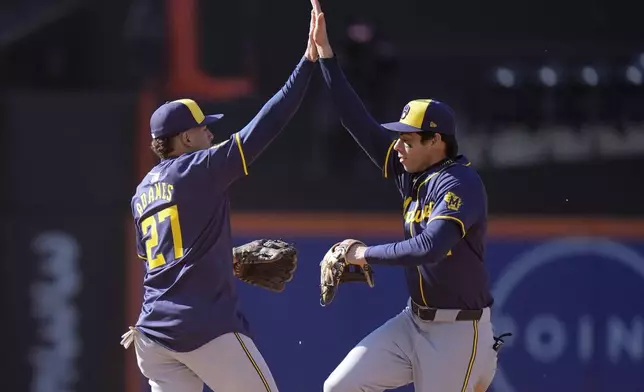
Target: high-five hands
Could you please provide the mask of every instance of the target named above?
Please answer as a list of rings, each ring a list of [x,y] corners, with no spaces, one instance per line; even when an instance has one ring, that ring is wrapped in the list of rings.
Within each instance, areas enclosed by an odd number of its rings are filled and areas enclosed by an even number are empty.
[[[317,48],[313,39],[314,30],[316,25],[316,15],[314,10],[312,10],[311,13],[310,27],[309,32],[306,51],[305,52],[305,57],[310,61],[314,62],[318,60],[319,56]]]
[[[318,53],[321,58],[329,58],[333,57],[333,52],[328,37],[326,27],[325,18],[318,0],[311,0],[313,11],[315,18],[315,24],[311,40],[315,44]]]

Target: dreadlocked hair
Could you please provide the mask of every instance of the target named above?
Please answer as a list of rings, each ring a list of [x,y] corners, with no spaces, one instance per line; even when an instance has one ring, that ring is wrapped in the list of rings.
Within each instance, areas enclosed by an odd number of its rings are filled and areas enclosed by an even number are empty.
[[[172,153],[173,149],[171,145],[171,139],[166,137],[164,138],[156,138],[152,140],[150,148],[159,158],[164,159],[168,158],[171,153]]]

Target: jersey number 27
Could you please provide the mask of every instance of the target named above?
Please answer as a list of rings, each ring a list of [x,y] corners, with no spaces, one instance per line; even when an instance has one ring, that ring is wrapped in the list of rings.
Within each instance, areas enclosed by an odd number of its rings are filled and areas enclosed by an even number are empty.
[[[149,269],[151,269],[166,264],[166,260],[162,253],[157,251],[156,256],[153,252],[153,248],[157,247],[159,243],[158,224],[159,224],[169,219],[172,236],[174,252],[174,258],[177,259],[183,257],[184,251],[183,247],[181,230],[177,206],[173,205],[158,212],[157,214],[150,216],[142,221],[141,228],[144,235],[150,234],[149,238],[145,243],[146,251],[146,255],[148,262]]]

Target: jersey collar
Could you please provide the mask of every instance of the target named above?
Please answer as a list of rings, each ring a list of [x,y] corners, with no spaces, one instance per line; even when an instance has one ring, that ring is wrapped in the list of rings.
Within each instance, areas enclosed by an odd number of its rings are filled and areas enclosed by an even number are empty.
[[[413,175],[414,181],[422,177],[423,179],[426,175],[431,174],[441,170],[455,163],[467,166],[470,166],[470,162],[464,155],[460,154],[453,158],[446,158],[438,162],[421,172],[416,173]]]

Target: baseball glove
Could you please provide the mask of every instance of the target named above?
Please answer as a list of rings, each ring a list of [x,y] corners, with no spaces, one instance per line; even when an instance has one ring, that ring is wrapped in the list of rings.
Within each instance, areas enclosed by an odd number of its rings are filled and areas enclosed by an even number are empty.
[[[320,304],[323,306],[330,304],[336,295],[339,285],[343,283],[356,282],[366,283],[370,287],[374,287],[373,271],[370,265],[359,266],[347,263],[346,258],[348,250],[354,245],[366,245],[359,240],[348,239],[335,244],[329,249],[320,263],[321,273],[321,297]]]
[[[240,246],[233,249],[233,271],[235,276],[242,281],[275,292],[283,292],[286,283],[291,281],[297,266],[297,250],[293,245],[280,240],[274,240],[260,239]]]

